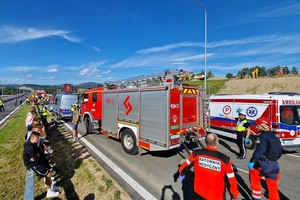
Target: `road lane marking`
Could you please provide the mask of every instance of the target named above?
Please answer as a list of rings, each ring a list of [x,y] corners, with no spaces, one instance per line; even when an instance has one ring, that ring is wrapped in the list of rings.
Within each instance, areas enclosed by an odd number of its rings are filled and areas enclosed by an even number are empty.
[[[100,158],[114,171],[125,181],[139,194],[145,199],[153,200],[157,200],[156,198],[143,187],[118,166],[105,155],[93,145],[88,141],[84,138],[78,132],[78,135],[81,141],[91,149],[94,153],[98,155],[99,159]],[[64,125],[70,130],[72,130],[71,126],[63,121]]]
[[[291,154],[284,154],[292,157],[300,158],[300,156]]]
[[[8,115],[3,119],[0,121],[0,126],[9,118],[21,107],[19,106]]]

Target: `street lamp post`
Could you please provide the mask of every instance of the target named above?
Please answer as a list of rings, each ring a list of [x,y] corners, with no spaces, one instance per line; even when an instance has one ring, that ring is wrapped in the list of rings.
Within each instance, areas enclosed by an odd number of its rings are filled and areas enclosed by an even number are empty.
[[[203,4],[198,1],[199,0],[193,0],[199,5],[200,5],[201,9],[202,7],[204,11],[204,90],[206,95],[207,82],[206,84],[207,79],[206,64],[206,60],[207,44],[207,11]]]

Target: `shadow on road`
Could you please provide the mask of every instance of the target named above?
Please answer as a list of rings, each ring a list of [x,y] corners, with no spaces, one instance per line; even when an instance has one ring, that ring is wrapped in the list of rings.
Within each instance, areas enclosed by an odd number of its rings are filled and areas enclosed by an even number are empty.
[[[220,145],[221,145],[225,148],[229,150],[231,152],[236,155],[238,155],[238,152],[234,150],[227,144],[222,140],[219,140]]]

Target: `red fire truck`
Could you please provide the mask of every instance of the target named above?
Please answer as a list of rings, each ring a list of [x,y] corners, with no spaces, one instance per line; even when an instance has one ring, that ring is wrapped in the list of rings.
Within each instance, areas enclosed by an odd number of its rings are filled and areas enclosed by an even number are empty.
[[[238,117],[238,112],[242,112],[246,113],[247,117],[251,124],[251,138],[250,136],[251,143],[246,145],[251,149],[255,148],[255,139],[257,130],[255,124],[255,119],[262,117],[270,118],[272,125],[272,130],[281,141],[283,149],[289,151],[300,151],[300,94],[288,92],[274,92],[270,93],[257,95],[217,95],[209,97],[210,128],[206,131],[217,133],[217,134],[232,138],[236,138],[235,131],[236,121],[227,119],[224,115],[228,115],[234,117]]]
[[[204,116],[203,105],[203,100],[204,92],[196,87],[189,85],[182,85],[181,76],[183,72],[177,69],[176,71],[146,76],[137,77],[117,82],[111,85],[107,84],[105,87],[90,89],[85,92],[82,99],[81,114],[81,118],[86,128],[87,133],[91,132],[96,129],[102,133],[120,140],[123,148],[128,154],[136,154],[138,151],[138,147],[151,151],[158,151],[167,150],[179,147],[186,135],[190,135],[204,136],[204,132],[202,128],[204,120],[201,116]]]

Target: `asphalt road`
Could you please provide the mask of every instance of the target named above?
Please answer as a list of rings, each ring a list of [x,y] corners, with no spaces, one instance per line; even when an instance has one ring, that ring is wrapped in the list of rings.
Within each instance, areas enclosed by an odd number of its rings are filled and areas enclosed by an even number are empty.
[[[189,199],[189,191],[192,186],[190,183],[193,177],[192,173],[187,175],[185,181],[181,182],[179,180],[175,181],[174,176],[176,173],[180,162],[187,157],[187,153],[184,151],[174,151],[176,150],[161,152],[144,152],[138,155],[129,155],[124,152],[119,141],[101,134],[94,134],[84,135],[85,132],[82,126],[79,126],[79,130],[80,134],[108,157],[141,185],[157,199]],[[300,176],[299,169],[300,153],[295,152],[291,153],[285,153],[279,161],[281,169],[281,178],[279,182],[279,187],[281,199],[300,199]],[[238,199],[249,199],[250,191],[249,186],[247,165],[253,151],[249,150],[246,160],[237,160],[234,154],[237,150],[236,144],[231,140],[222,139],[220,143],[219,150],[227,155],[231,157],[232,163],[237,167],[238,171],[236,174],[239,184],[240,195]],[[104,163],[98,159],[99,161],[106,169],[129,193],[133,199],[141,199],[141,197],[127,184],[122,180]],[[231,198],[227,194],[227,199]]]
[[[4,108],[5,106],[5,110],[4,112],[0,112],[0,121],[2,120],[7,116],[14,110],[17,108],[14,104],[14,102],[12,99],[11,101],[5,102]],[[19,107],[19,104],[18,105]]]

